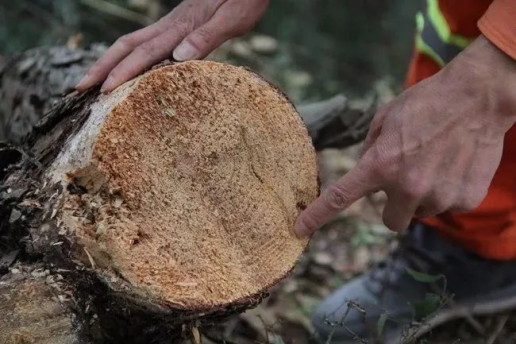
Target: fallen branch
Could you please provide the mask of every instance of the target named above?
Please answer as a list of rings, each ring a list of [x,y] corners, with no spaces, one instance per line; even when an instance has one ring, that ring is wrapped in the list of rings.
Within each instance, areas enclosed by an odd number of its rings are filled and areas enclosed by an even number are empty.
[[[144,15],[126,8],[110,2],[102,0],[80,0],[81,3],[94,9],[108,14],[114,16],[145,26],[149,25],[153,23],[152,19]]]
[[[509,314],[503,314],[499,319],[496,327],[492,334],[489,337],[486,342],[486,344],[494,344],[504,328],[509,318]]]

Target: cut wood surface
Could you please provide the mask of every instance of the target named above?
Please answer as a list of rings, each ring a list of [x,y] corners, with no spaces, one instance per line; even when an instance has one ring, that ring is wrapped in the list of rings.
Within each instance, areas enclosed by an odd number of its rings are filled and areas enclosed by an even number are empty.
[[[109,95],[100,95],[96,89],[66,97],[37,123],[31,122],[25,130],[31,133],[20,147],[1,145],[2,168],[0,232],[8,238],[0,252],[5,256],[21,257],[20,265],[26,259],[40,261],[51,274],[62,270],[63,283],[73,296],[79,325],[85,328],[83,340],[91,337],[91,323],[98,324],[103,337],[115,342],[149,342],[183,333],[184,327],[220,318],[256,305],[271,287],[288,274],[305,248],[308,239],[296,237],[292,231],[298,213],[315,199],[319,191],[316,157],[308,132],[293,105],[277,88],[249,70],[220,63],[197,61],[162,65],[125,84]]]
[[[207,310],[255,298],[288,273],[307,244],[307,239],[298,239],[292,231],[298,212],[315,199],[318,189],[315,153],[306,130],[294,108],[280,92],[255,74],[244,69],[213,62],[186,62],[154,69],[107,96],[102,96],[91,105],[91,113],[80,130],[70,137],[47,173],[53,182],[61,183],[66,191],[63,195],[62,226],[77,247],[72,248],[84,263],[95,265],[99,275],[106,280],[117,274],[127,281],[127,293],[178,308]]]

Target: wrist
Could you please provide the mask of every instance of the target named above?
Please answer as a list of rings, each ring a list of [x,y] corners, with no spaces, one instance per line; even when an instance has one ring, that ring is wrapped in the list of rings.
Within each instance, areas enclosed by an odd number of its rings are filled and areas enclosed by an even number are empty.
[[[490,125],[496,124],[505,132],[516,123],[516,61],[493,44],[485,36],[480,36],[462,53],[443,70],[442,75],[445,79],[445,83],[456,85],[466,97],[466,101],[479,102],[485,104],[475,112]]]

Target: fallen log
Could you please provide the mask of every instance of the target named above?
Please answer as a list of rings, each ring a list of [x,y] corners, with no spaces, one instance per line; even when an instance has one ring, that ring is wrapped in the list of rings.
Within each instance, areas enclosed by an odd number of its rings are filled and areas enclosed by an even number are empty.
[[[91,343],[83,329],[84,322],[79,320],[77,315],[72,308],[67,306],[67,302],[72,296],[69,291],[62,287],[60,274],[52,274],[47,270],[35,267],[26,270],[13,269],[13,272],[0,277],[0,342],[8,344],[30,343],[49,344],[87,344]]]
[[[282,93],[257,75],[245,69],[212,62],[187,62],[160,66],[125,84],[109,95],[102,95],[95,89],[84,94],[68,96],[35,124],[32,120],[21,132],[31,133],[20,147],[2,146],[0,150],[2,165],[0,192],[0,234],[7,238],[2,254],[22,250],[21,264],[38,260],[53,274],[59,270],[64,284],[71,291],[83,342],[92,338],[92,324],[97,324],[104,342],[154,342],[179,336],[190,326],[219,319],[257,304],[268,290],[290,271],[307,243],[306,239],[297,238],[292,231],[297,214],[317,197],[318,187],[315,153],[306,129],[294,107]]]
[[[25,136],[30,133],[33,126],[62,99],[63,95],[70,93],[89,68],[101,55],[106,50],[103,45],[97,44],[85,49],[71,49],[62,46],[31,49],[16,55],[7,60],[2,66],[0,62],[0,140],[7,139],[11,142],[20,143]]]

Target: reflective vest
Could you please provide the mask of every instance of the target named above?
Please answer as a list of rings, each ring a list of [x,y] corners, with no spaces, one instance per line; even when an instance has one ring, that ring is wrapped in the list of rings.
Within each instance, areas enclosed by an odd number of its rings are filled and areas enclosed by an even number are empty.
[[[475,36],[468,37],[453,33],[448,23],[439,6],[438,0],[422,0],[423,4],[421,10],[417,13],[416,18],[417,35],[416,36],[416,48],[422,53],[430,57],[441,67],[447,64],[474,40]]]

